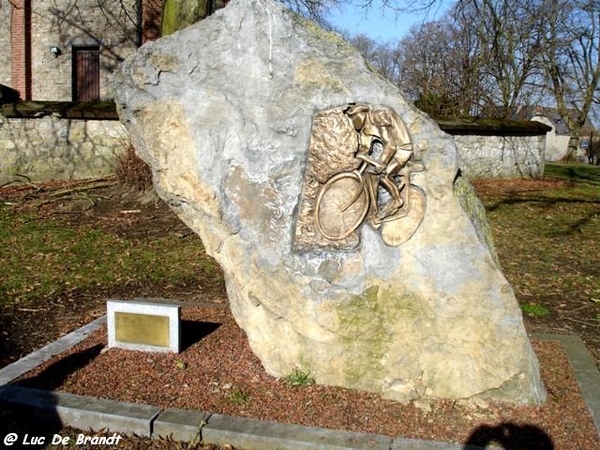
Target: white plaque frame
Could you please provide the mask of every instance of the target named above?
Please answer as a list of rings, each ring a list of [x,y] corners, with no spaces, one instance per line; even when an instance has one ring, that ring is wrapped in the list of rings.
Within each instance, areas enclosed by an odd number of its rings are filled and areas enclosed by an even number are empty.
[[[141,301],[111,300],[107,300],[107,307],[108,347],[151,352],[169,352],[180,353],[181,347],[181,328],[180,305]],[[167,317],[169,322],[169,346],[162,346],[150,345],[119,341],[116,337],[115,314],[119,312],[134,314],[158,316]]]

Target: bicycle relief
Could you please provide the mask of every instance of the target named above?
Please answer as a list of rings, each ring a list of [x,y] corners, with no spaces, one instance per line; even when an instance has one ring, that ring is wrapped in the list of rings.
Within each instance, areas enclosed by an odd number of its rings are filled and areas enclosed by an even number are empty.
[[[426,204],[424,192],[410,181],[412,173],[424,170],[423,165],[415,160],[414,149],[407,129],[401,118],[389,106],[350,105],[318,113],[314,119],[304,188],[296,227],[295,246],[297,250],[319,247],[350,249],[359,244],[357,231],[364,222],[380,232],[383,242],[392,246],[400,245],[412,236],[422,221]]]

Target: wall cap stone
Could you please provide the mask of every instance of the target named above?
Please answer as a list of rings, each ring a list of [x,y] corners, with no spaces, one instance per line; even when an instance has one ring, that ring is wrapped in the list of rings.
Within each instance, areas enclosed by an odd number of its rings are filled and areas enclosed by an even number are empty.
[[[94,102],[29,101],[2,104],[2,114],[7,118],[37,118],[52,115],[64,118],[73,119],[119,120],[115,103],[111,101]],[[549,126],[536,121],[480,118],[474,117],[470,118],[432,118],[445,133],[453,135],[512,136],[531,136],[544,135],[553,129]]]
[[[115,103],[110,101],[98,102],[72,102],[50,101],[23,101],[21,102],[3,104],[1,109],[2,115],[8,118],[38,118],[50,115],[57,117],[68,119],[119,120]]]
[[[447,133],[453,135],[471,135],[494,136],[531,136],[544,135],[553,128],[536,121],[499,119],[474,118],[434,118],[440,128]]]

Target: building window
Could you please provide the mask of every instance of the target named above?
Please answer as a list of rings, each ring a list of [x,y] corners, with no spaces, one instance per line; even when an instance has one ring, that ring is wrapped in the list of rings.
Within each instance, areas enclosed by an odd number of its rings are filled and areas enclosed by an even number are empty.
[[[73,60],[72,69],[72,95],[73,101],[96,101],[100,99],[100,66],[99,59],[100,51],[99,46],[81,46],[73,48],[72,56]]]

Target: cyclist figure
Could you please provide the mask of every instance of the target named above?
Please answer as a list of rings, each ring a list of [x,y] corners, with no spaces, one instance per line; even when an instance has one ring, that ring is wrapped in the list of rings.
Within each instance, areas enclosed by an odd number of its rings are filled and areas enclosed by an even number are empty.
[[[407,128],[402,120],[391,108],[383,106],[376,106],[372,108],[366,105],[357,105],[351,104],[343,110],[358,133],[359,145],[354,157],[372,165],[372,172],[379,177],[379,181],[390,194],[391,199],[378,213],[374,219],[375,223],[380,223],[397,212],[405,203],[401,196],[401,192],[409,182],[410,167],[407,166],[414,153]],[[372,156],[373,146],[376,142],[382,145],[382,151],[378,160]],[[401,175],[400,186],[396,183],[393,177]]]

